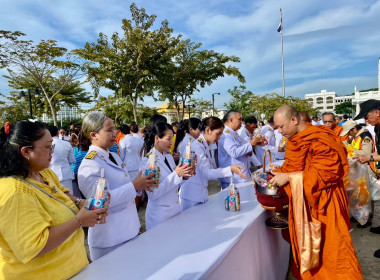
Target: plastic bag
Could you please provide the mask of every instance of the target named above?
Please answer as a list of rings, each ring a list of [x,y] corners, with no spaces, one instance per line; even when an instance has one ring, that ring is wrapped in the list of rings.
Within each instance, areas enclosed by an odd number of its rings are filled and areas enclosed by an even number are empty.
[[[348,197],[348,204],[349,212],[362,226],[368,221],[371,205],[370,194],[369,192],[370,178],[367,168],[367,166],[356,161],[357,160],[349,159],[349,172],[348,176],[344,178],[344,184]]]

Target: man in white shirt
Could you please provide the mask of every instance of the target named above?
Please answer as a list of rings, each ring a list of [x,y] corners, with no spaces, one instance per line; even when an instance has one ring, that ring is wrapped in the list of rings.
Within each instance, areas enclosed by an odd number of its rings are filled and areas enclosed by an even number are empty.
[[[257,119],[253,116],[252,116],[245,119],[245,123],[244,127],[243,124],[240,129],[237,131],[241,139],[245,141],[246,142],[250,142],[254,136],[254,132],[257,127]],[[250,160],[253,165],[257,167],[261,166],[261,164],[254,153],[251,154]]]
[[[70,193],[73,194],[72,179],[74,178],[74,174],[71,168],[71,164],[75,164],[75,159],[74,155],[73,150],[70,143],[66,141],[59,138],[58,129],[56,126],[50,126],[49,129],[50,133],[53,138],[52,144],[54,147],[54,152],[52,155],[52,159],[50,165],[50,167],[55,173],[58,176],[60,183],[70,190]]]
[[[70,142],[68,141],[70,141],[70,137],[66,135],[66,130],[63,128],[62,127],[59,131],[59,135],[55,135],[58,137],[59,137],[59,139],[66,141]]]
[[[265,138],[263,145],[259,146],[256,147],[256,155],[262,166],[264,163],[264,158],[265,150],[269,150],[271,154],[273,160],[275,155],[278,150],[276,147],[276,143],[275,136],[274,132],[277,128],[274,123],[273,117],[272,117],[268,120],[268,124],[263,127],[262,130],[260,134],[264,138]],[[265,162],[267,166],[270,163],[269,156],[268,152],[266,158]]]

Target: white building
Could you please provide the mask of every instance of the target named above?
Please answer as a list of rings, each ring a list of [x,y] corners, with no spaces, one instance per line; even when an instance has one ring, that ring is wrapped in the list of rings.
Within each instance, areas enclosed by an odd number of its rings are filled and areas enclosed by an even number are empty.
[[[227,111],[228,110],[222,109],[214,109],[214,112],[215,110],[214,116],[220,118],[222,120]],[[202,112],[201,119],[205,119],[204,118],[212,116],[212,109],[208,110]]]
[[[335,112],[336,106],[342,103],[351,101],[353,105],[356,105],[356,114],[358,114],[360,109],[359,105],[365,101],[372,99],[380,100],[380,96],[379,91],[360,92],[355,88],[355,95],[341,96],[337,96],[336,92],[329,92],[326,90],[322,90],[318,93],[305,94],[305,100],[312,104],[314,109],[318,109],[321,114],[325,112]]]
[[[80,112],[80,108],[78,107],[71,107],[67,106],[63,105],[65,106],[61,106],[60,110],[57,113],[57,120],[59,124],[60,122],[62,127],[62,121],[65,120],[69,119],[71,122],[71,120],[75,120],[83,118],[83,114],[81,113]],[[43,114],[41,121],[45,122],[49,122],[53,121],[52,117],[48,117],[48,115],[47,114]]]

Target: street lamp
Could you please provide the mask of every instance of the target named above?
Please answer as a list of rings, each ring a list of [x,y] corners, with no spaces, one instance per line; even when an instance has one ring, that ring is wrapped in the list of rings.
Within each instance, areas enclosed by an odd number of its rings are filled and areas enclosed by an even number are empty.
[[[29,102],[30,112],[30,118],[33,119],[32,107],[31,96],[31,91],[32,90],[28,89]],[[20,97],[26,97],[26,95],[24,91],[22,91],[21,90]],[[38,96],[39,94],[39,93],[38,89],[35,89],[35,95]]]
[[[220,95],[220,93],[212,93],[212,117],[214,113],[214,95]]]

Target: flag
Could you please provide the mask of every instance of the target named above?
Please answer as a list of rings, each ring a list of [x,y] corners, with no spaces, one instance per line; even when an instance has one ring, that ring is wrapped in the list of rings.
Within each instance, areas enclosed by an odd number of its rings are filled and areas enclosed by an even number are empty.
[[[282,33],[283,28],[282,23],[282,16],[281,14],[280,22],[278,28],[277,27],[277,32]]]

